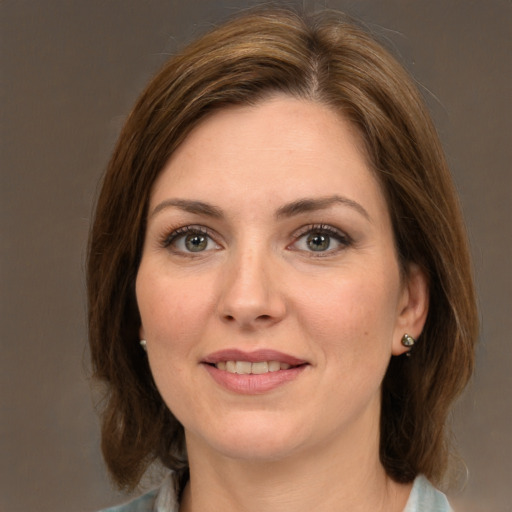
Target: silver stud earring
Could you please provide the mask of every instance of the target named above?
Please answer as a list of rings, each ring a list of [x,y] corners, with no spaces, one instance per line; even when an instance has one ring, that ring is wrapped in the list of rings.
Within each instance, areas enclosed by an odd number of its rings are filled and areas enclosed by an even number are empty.
[[[404,334],[401,340],[402,345],[410,349],[414,346],[416,342],[416,341],[413,337],[406,333],[407,334]],[[406,356],[410,356],[410,350],[406,353]]]
[[[144,351],[148,351],[147,350],[146,344],[147,344],[146,340],[142,339],[140,340],[140,344]]]
[[[406,347],[413,347],[416,342],[416,341],[413,337],[408,334],[404,334],[401,341],[402,345]]]

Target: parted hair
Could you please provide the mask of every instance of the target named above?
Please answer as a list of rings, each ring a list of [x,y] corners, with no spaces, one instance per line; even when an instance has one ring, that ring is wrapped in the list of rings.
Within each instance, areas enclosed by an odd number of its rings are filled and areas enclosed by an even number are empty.
[[[399,63],[364,29],[344,14],[330,12],[306,16],[287,8],[268,8],[244,13],[207,33],[168,61],[143,92],[126,120],[104,177],[89,240],[87,271],[89,336],[93,375],[106,385],[102,411],[102,451],[112,477],[120,488],[133,489],[149,466],[156,461],[175,471],[178,480],[187,478],[187,460],[183,427],[167,408],[153,382],[147,359],[139,346],[140,319],[135,297],[135,282],[142,251],[148,202],[155,179],[178,146],[206,115],[231,105],[253,105],[276,93],[325,104],[349,120],[361,135],[372,169],[382,186],[391,216],[399,262],[405,273],[409,263],[420,265],[428,279],[430,295],[427,321],[410,357],[392,357],[383,382],[380,430],[380,459],[388,475],[397,482],[410,482],[420,473],[439,484],[446,470],[450,448],[447,419],[451,406],[469,380],[474,364],[474,345],[477,335],[477,312],[467,240],[457,196],[436,131],[415,84]]]

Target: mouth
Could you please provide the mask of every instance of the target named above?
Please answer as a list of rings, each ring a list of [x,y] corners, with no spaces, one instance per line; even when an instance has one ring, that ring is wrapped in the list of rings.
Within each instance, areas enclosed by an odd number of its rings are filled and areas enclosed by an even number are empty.
[[[256,375],[265,374],[271,372],[276,372],[282,370],[289,370],[290,368],[294,368],[302,365],[293,365],[275,360],[267,361],[260,361],[256,362],[228,360],[229,361],[221,361],[213,365],[218,369],[230,373],[244,375],[252,374]]]
[[[293,356],[272,350],[261,350],[250,352],[244,352],[237,349],[216,352],[206,357],[202,362],[212,377],[220,384],[231,391],[246,394],[257,394],[269,391],[295,379],[311,363]]]

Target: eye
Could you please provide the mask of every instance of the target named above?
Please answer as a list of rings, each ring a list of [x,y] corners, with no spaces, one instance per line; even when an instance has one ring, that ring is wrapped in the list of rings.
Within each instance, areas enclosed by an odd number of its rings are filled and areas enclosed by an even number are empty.
[[[349,237],[336,228],[326,225],[316,225],[314,226],[307,226],[300,231],[295,241],[291,247],[296,250],[319,253],[334,253],[350,245],[351,241]]]
[[[173,252],[180,253],[198,253],[207,251],[220,249],[220,247],[213,239],[206,228],[199,226],[185,226],[171,232],[165,239],[163,243],[164,247],[170,248]]]
[[[306,240],[306,244],[308,248],[314,251],[326,251],[330,247],[331,243],[331,239],[330,235],[323,233],[314,232],[307,235]]]

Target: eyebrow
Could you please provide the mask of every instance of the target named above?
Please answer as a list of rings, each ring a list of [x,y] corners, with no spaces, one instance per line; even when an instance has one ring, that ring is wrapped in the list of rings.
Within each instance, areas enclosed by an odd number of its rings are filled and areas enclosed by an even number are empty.
[[[371,222],[371,218],[366,209],[361,205],[355,201],[345,197],[337,195],[320,198],[303,198],[283,206],[277,210],[276,215],[277,218],[286,217],[290,217],[304,213],[326,209],[336,204],[341,204],[350,207],[359,213],[369,221]]]
[[[326,209],[336,204],[340,204],[350,207],[359,213],[369,221],[371,222],[370,216],[364,207],[355,201],[345,197],[337,195],[318,198],[302,198],[287,204],[279,208],[276,212],[275,217],[279,219],[284,217],[287,218],[302,214]],[[176,207],[190,213],[200,215],[204,215],[215,218],[222,218],[224,214],[221,208],[205,202],[195,200],[177,199],[167,199],[158,204],[148,216],[153,217],[161,211],[171,207]]]
[[[158,204],[149,215],[149,217],[153,217],[161,211],[170,207],[176,207],[190,213],[200,215],[205,215],[210,217],[219,218],[223,217],[223,213],[221,209],[213,205],[201,201],[181,199],[168,199]]]

